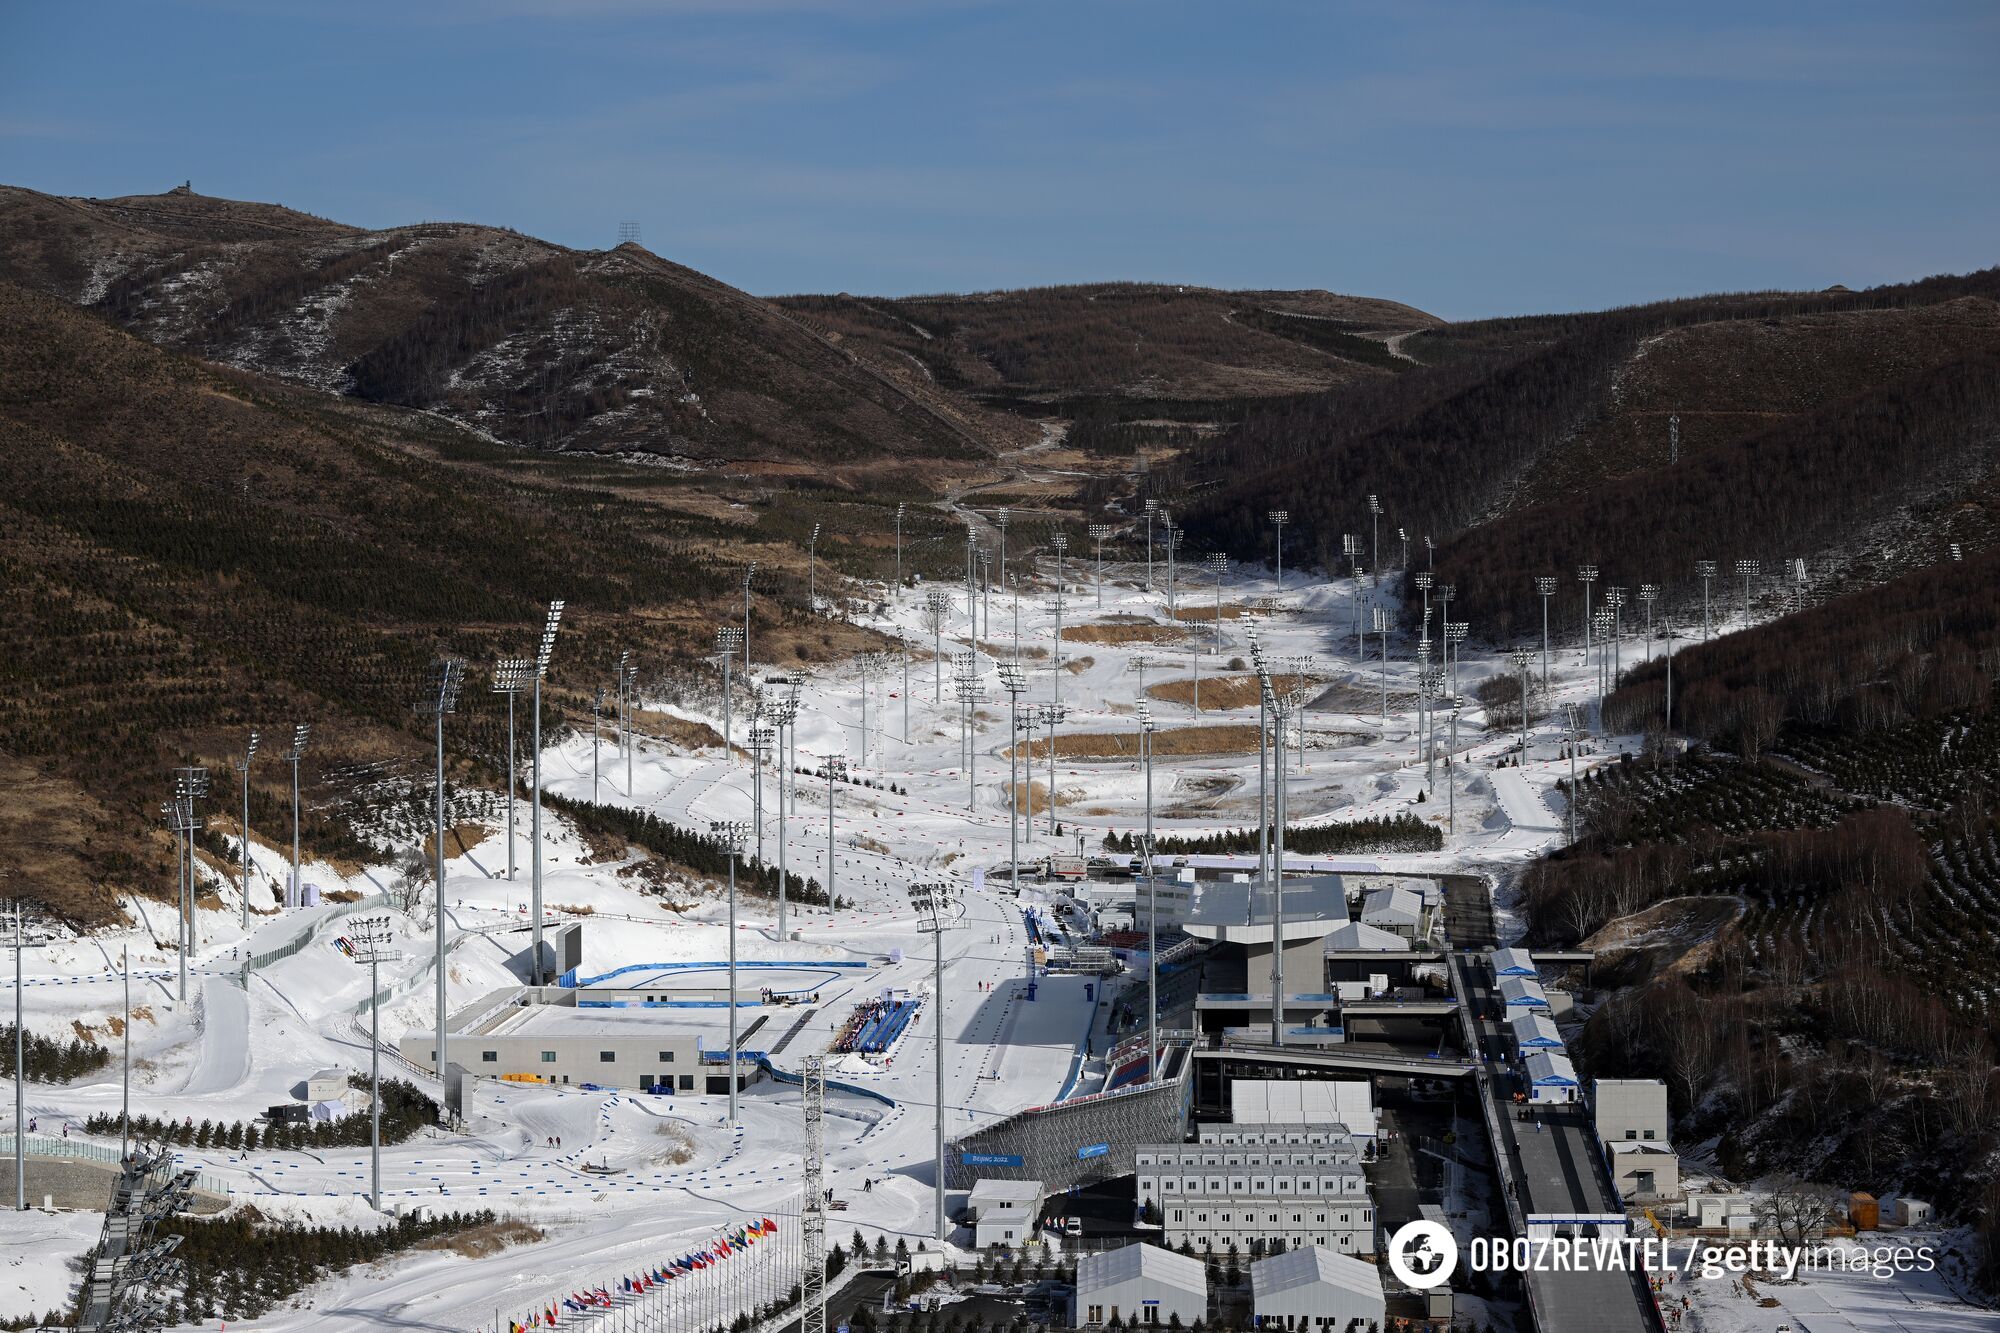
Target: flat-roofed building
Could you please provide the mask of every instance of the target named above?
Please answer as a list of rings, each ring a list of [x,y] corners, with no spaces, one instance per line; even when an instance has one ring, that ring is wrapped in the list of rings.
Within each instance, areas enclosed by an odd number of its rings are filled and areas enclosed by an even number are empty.
[[[1567,1055],[1561,1052],[1530,1051],[1522,1061],[1529,1102],[1537,1104],[1567,1104],[1580,1099],[1580,1083],[1573,1066]]]
[[[1135,1150],[1137,1189],[1140,1200],[1159,1209],[1164,1243],[1217,1254],[1235,1250],[1255,1255],[1308,1245],[1322,1245],[1343,1253],[1373,1253],[1375,1246],[1375,1219],[1357,1144],[1342,1136],[1317,1144],[1199,1144],[1143,1145]]]
[[[1364,1148],[1372,1146],[1377,1136],[1377,1121],[1370,1083],[1359,1080],[1285,1080],[1239,1079],[1231,1082],[1231,1122],[1236,1126],[1314,1124],[1344,1127]]]
[[[450,1045],[451,1061],[474,1076],[563,1085],[590,1084],[636,1090],[707,1095],[729,1090],[724,1066],[704,1062],[703,1035],[712,1030],[653,1008],[578,1008],[563,1003],[503,1006],[466,1031],[452,1031]],[[430,1072],[435,1060],[434,1034],[418,1032],[403,1036],[398,1047],[408,1061]]]
[[[1034,1236],[1046,1195],[1041,1182],[1025,1180],[981,1179],[973,1185],[969,1201],[976,1248],[1000,1247],[1017,1248]]]
[[[1598,1137],[1607,1146],[1620,1141],[1666,1142],[1670,1139],[1666,1086],[1660,1079],[1616,1079],[1598,1078],[1592,1082],[1593,1115]]]

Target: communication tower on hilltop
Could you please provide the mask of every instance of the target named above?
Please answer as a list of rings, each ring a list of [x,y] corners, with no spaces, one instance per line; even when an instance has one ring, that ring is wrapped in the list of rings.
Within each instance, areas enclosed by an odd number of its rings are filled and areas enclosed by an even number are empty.
[[[618,229],[618,243],[622,245],[628,243],[637,244],[641,242],[641,225],[638,221],[627,220],[619,222]]]

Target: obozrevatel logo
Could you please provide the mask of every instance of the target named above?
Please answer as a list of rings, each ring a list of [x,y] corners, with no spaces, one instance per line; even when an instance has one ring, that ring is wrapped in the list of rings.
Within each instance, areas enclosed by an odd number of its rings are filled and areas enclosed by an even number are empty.
[[[1458,1245],[1447,1228],[1435,1222],[1420,1220],[1406,1223],[1395,1232],[1389,1243],[1389,1262],[1392,1272],[1409,1287],[1421,1290],[1443,1285],[1450,1277],[1458,1260]]]

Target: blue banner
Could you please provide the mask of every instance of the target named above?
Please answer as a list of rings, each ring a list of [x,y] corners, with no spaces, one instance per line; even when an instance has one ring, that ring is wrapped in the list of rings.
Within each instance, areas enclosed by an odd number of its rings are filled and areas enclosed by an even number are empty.
[[[1024,1166],[1024,1158],[1018,1155],[977,1153],[973,1152],[961,1152],[960,1159],[963,1166],[989,1166],[1018,1168]]]
[[[1084,1160],[1108,1155],[1110,1150],[1108,1143],[1098,1143],[1080,1148],[1077,1152],[1077,1159]]]

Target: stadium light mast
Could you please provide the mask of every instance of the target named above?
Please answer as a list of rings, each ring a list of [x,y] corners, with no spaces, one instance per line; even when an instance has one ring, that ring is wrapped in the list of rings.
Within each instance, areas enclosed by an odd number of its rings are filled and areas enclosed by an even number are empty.
[[[816,578],[816,547],[823,525],[817,522],[813,524],[809,539],[809,608],[817,613]]]
[[[1402,546],[1402,556],[1399,568],[1407,571],[1409,567],[1409,540],[1407,529],[1399,526],[1396,532]]]
[[[239,777],[241,799],[240,846],[240,896],[241,928],[248,933],[248,900],[250,876],[249,829],[249,794],[251,769],[259,743],[259,732],[253,728],[249,735],[241,761],[233,765]]]
[[[1532,660],[1532,653],[1527,648],[1521,647],[1513,650],[1510,657],[1519,677],[1521,722],[1520,728],[1521,744],[1521,762],[1525,767],[1529,753],[1529,665]]]
[[[1597,656],[1598,688],[1601,709],[1604,696],[1610,692],[1610,656],[1609,639],[1614,617],[1609,609],[1601,608],[1593,616],[1594,626],[1597,632],[1598,642]]]
[[[741,633],[738,627],[727,625],[717,628],[715,638],[715,654],[722,664],[723,684],[722,698],[724,717],[724,764],[733,764],[732,717],[733,708],[731,663],[734,656],[741,651]]]
[[[1175,526],[1169,513],[1161,511],[1165,526],[1163,539],[1166,550],[1167,564],[1167,598],[1170,618],[1177,618],[1177,552],[1183,530]]]
[[[1010,510],[1003,506],[996,511],[994,524],[998,531],[998,571],[1000,582],[1004,585],[1006,577],[1007,534],[1010,523]],[[989,614],[989,634],[990,632],[990,612]]]
[[[446,924],[444,718],[456,710],[465,664],[461,658],[444,658],[432,666],[425,694],[415,707],[418,714],[433,719],[435,737],[434,812],[435,932],[435,1069],[441,1085],[441,1109],[448,1114],[451,1108],[449,1065],[447,1060],[448,1014],[446,951]],[[537,901],[534,958],[535,985],[541,985],[540,907]]]
[[[1048,749],[1048,778],[1049,836],[1053,839],[1056,833],[1056,737],[1055,728],[1065,720],[1066,711],[1059,703],[1039,704],[1035,711],[1042,726]]]
[[[1427,569],[1434,569],[1434,545],[1431,537],[1427,534],[1423,539],[1427,560]]]
[[[516,751],[516,699],[519,692],[529,684],[534,670],[534,661],[524,658],[505,658],[495,661],[491,691],[506,695],[508,719],[507,880],[515,880],[517,766]],[[593,802],[597,801],[596,778],[596,751],[597,721],[593,716]],[[596,709],[602,711],[602,687],[597,694]]]
[[[382,1209],[380,1154],[381,1139],[380,1008],[379,966],[381,962],[401,960],[403,954],[391,947],[393,936],[391,919],[387,915],[362,919],[349,924],[344,933],[351,947],[350,961],[368,966],[370,991],[370,1040],[371,1060],[370,1083],[370,1205],[378,1212]]]
[[[1666,732],[1671,733],[1672,723],[1674,643],[1679,636],[1670,617],[1662,621],[1661,636],[1665,652],[1665,705],[1663,715],[1663,725]]]
[[[1088,534],[1095,544],[1096,584],[1096,605],[1101,611],[1103,604],[1103,543],[1112,534],[1113,528],[1107,524],[1093,524],[1088,527]],[[1018,655],[1018,642],[1015,650]],[[1018,597],[1016,604],[1018,609]]]
[[[744,847],[746,824],[739,820],[723,820],[710,823],[711,835],[726,854],[728,869],[727,923],[728,927],[728,1067],[729,1091],[728,1116],[732,1127],[739,1126],[739,1044],[736,862]]]
[[[636,668],[631,665],[629,649],[620,652],[618,668],[621,704],[621,721],[627,782],[625,794],[630,801],[634,795],[633,754],[636,744],[633,722],[633,716],[636,706]],[[748,621],[747,601],[749,585],[747,573],[744,582],[746,601],[746,626]],[[744,674],[748,677],[747,651]]]
[[[1580,790],[1578,786],[1577,761],[1578,751],[1585,732],[1580,708],[1574,703],[1564,703],[1566,737],[1568,745],[1571,771],[1567,804],[1568,837],[1570,846],[1575,846],[1577,839],[1576,809],[1580,798]]]
[[[754,722],[750,730],[750,748],[753,761],[753,796],[754,860],[759,867],[764,866],[764,820],[762,802],[762,770],[774,744],[775,729],[759,720]]]
[[[1743,615],[1746,628],[1750,625],[1751,597],[1751,582],[1761,573],[1761,562],[1755,559],[1740,559],[1735,562],[1735,571],[1743,581]]]
[[[1422,610],[1427,615],[1430,609],[1430,591],[1434,582],[1434,573],[1428,570],[1416,572],[1412,580],[1422,595]]]
[[[595,804],[599,800],[600,773],[601,721],[604,704],[604,690],[601,684],[595,688],[592,705],[593,737],[592,755],[593,763],[593,791],[592,800]],[[510,843],[511,841],[511,814],[512,800],[510,792]]]
[[[1147,539],[1147,563],[1146,588],[1148,592],[1153,591],[1153,524],[1159,512],[1160,505],[1158,499],[1147,499],[1142,506],[1146,523]]]
[[[1615,689],[1622,674],[1622,608],[1627,600],[1626,590],[1621,586],[1609,586],[1604,599],[1612,614],[1611,629],[1611,641],[1613,664],[1610,680],[1610,689]]]
[[[944,972],[942,936],[947,926],[947,912],[957,903],[951,886],[943,881],[925,881],[909,884],[908,895],[917,913],[919,931],[934,935],[934,955],[935,1111],[934,1116],[935,1152],[934,1235],[941,1244],[947,1240],[945,1201],[944,1071],[946,1047]]]
[[[1282,529],[1290,520],[1289,511],[1285,509],[1273,509],[1268,511],[1267,516],[1274,529],[1275,578],[1276,590],[1282,592],[1283,588],[1282,543]]]
[[[1558,587],[1558,580],[1553,576],[1537,576],[1534,583],[1542,602],[1542,678],[1544,689],[1548,690],[1550,683],[1550,637],[1549,604]]]
[[[303,895],[301,858],[300,853],[300,764],[309,736],[310,724],[295,724],[291,747],[282,758],[289,764],[291,773],[292,837],[292,858],[290,882],[287,892],[285,906],[290,907],[298,905]]]
[[[1371,493],[1367,497],[1367,504],[1371,519],[1371,565],[1374,583],[1379,584],[1380,568],[1379,533],[1379,520],[1383,511],[1378,495]]]
[[[1143,866],[1147,881],[1148,941],[1148,1035],[1149,1039],[1148,1080],[1152,1080],[1158,1060],[1158,989],[1157,942],[1158,938],[1157,885],[1154,876],[1153,791],[1152,774],[1154,722],[1148,705],[1142,701],[1137,706],[1140,728],[1140,744],[1145,796],[1145,825],[1143,855]]]
[[[1591,604],[1592,585],[1599,576],[1598,567],[1594,564],[1583,564],[1578,567],[1577,579],[1583,585],[1585,602],[1583,660],[1588,665],[1591,647],[1591,631],[1593,623]]]
[[[794,684],[794,693],[779,701],[774,716],[776,729],[777,759],[775,766],[778,785],[777,793],[779,882],[778,897],[778,933],[781,941],[788,939],[788,895],[786,782],[790,765],[786,758],[786,735],[789,728],[794,733],[799,704]]]
[[[1225,553],[1215,552],[1205,557],[1205,562],[1214,579],[1215,603],[1214,638],[1216,651],[1220,653],[1222,649],[1222,593],[1223,581],[1228,569],[1228,558]]]
[[[835,782],[848,776],[848,766],[845,757],[828,753],[823,760],[828,786],[828,827],[827,894],[829,916],[833,912],[836,856],[835,810]]]
[[[894,520],[895,530],[895,596],[897,604],[900,605],[903,586],[902,564],[903,528],[907,507],[906,503],[899,502],[896,507]]]
[[[1695,566],[1696,574],[1700,578],[1703,588],[1703,629],[1702,638],[1704,643],[1709,640],[1711,633],[1711,597],[1710,592],[1712,581],[1718,573],[1718,563],[1713,560],[1697,560]]]
[[[934,587],[928,591],[923,611],[922,625],[932,630],[934,645],[933,657],[934,667],[934,704],[942,705],[942,667],[944,658],[941,649],[941,632],[950,612],[952,596],[947,590]]]
[[[1385,729],[1389,719],[1388,696],[1389,650],[1389,635],[1393,620],[1391,613],[1385,608],[1377,606],[1372,610],[1373,628],[1381,637],[1381,716]]]
[[[182,856],[179,910],[180,924],[179,963],[179,999],[185,1002],[188,970],[188,957],[195,944],[196,862],[194,837],[206,825],[195,809],[196,800],[209,794],[209,771],[204,767],[182,767],[175,770],[174,789],[174,820]]]
[[[14,1102],[15,1122],[13,1135],[15,1164],[16,1210],[24,1213],[27,1209],[26,1174],[26,1141],[29,1123],[25,1113],[25,1088],[28,1081],[27,1075],[23,1000],[25,985],[24,981],[25,919],[28,913],[27,898],[16,896],[11,899],[11,908],[4,919],[10,927],[14,960]],[[127,1031],[127,1097],[129,1102],[129,1015],[128,1011]],[[126,956],[127,1008],[129,1012],[129,951]],[[0,872],[0,877],[8,876],[9,872]]]
[[[742,655],[743,669],[746,681],[750,681],[751,669],[751,607],[753,582],[758,562],[752,561],[746,565],[741,581],[744,609]]]
[[[1010,890],[1019,893],[1019,863],[1018,836],[1020,783],[1017,776],[1019,748],[1018,706],[1021,693],[1026,687],[1026,680],[1019,662],[999,663],[998,670],[1000,683],[1008,695],[1009,719],[1009,804]],[[1032,801],[1028,814],[1032,821]]]
[[[532,923],[531,944],[535,984],[542,984],[541,969],[543,941],[542,857],[543,845],[540,833],[542,781],[541,710],[542,693],[565,604],[563,599],[551,600],[537,649],[532,686],[531,720],[533,755],[531,769],[531,901]],[[439,894],[443,894],[443,881],[440,873]],[[442,1077],[443,1067],[440,1062],[439,1071]]]
[[[1645,645],[1645,659],[1649,662],[1652,656],[1653,624],[1654,607],[1659,597],[1659,588],[1655,584],[1647,583],[1639,586],[1638,597],[1644,607],[1645,615],[1644,639]]]

